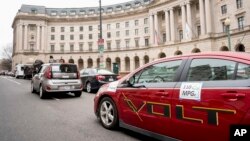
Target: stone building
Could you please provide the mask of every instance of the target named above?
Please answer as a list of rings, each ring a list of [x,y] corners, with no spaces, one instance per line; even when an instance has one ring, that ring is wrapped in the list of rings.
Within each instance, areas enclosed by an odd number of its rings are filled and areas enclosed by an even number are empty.
[[[126,73],[135,69],[144,64],[159,58],[169,56],[209,51],[243,51],[250,52],[250,0],[136,0],[102,7],[102,31],[104,42],[104,54],[103,56],[106,68],[111,70],[113,63],[118,63],[121,72]],[[100,61],[97,41],[100,35],[99,16],[99,7],[65,8],[48,8],[43,6],[27,5],[22,5],[15,17],[12,25],[13,29],[13,45],[14,49],[13,58],[13,65],[20,63],[31,63],[38,59],[48,62],[51,56],[56,60],[77,64],[80,69],[88,67],[99,67]],[[230,47],[228,38],[230,40]]]

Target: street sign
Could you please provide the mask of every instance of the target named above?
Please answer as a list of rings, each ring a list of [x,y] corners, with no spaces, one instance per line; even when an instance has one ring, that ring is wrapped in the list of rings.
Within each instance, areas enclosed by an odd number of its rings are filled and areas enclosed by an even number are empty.
[[[98,39],[98,46],[103,45],[104,45],[104,39]]]

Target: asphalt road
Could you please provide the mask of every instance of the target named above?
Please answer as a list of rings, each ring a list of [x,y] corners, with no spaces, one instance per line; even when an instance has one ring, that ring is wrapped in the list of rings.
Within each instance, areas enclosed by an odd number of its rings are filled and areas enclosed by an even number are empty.
[[[41,100],[37,94],[31,94],[30,89],[30,80],[17,79],[6,76],[0,76],[0,140],[3,141],[112,141],[136,141],[140,140],[147,141],[151,141],[155,140],[128,130],[122,129],[121,128],[116,131],[111,131],[103,128],[95,116],[93,110],[93,104],[94,94],[89,94],[84,92],[80,98],[76,98],[70,95],[54,95],[52,98]]]

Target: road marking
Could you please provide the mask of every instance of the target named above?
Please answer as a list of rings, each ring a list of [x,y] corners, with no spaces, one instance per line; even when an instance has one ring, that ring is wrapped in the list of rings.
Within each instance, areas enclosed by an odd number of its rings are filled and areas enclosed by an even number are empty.
[[[19,85],[20,85],[22,84],[14,80],[9,79],[6,77],[2,77],[6,79]]]

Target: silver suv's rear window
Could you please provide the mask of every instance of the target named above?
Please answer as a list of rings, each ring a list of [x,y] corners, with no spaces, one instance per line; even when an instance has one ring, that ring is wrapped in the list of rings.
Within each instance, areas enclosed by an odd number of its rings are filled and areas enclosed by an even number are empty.
[[[60,64],[56,65],[52,65],[52,72],[57,73],[77,73],[77,66],[76,65],[64,64]]]

